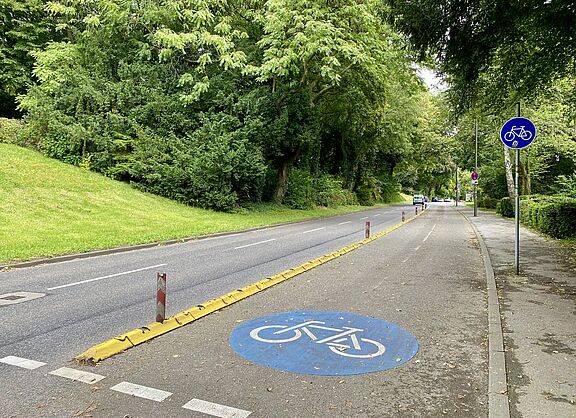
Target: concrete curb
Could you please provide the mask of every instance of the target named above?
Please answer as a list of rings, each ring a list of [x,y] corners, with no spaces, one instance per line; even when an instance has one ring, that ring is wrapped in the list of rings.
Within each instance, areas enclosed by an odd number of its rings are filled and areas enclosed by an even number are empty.
[[[155,322],[146,326],[133,330],[92,347],[75,357],[74,360],[82,364],[93,365],[105,359],[164,334],[181,327],[207,315],[255,294],[275,285],[321,265],[363,246],[395,230],[422,215],[426,211],[423,211],[404,221],[359,242],[347,246],[341,249],[282,272],[224,295],[208,301],[168,318],[161,323]]]
[[[474,230],[479,243],[486,272],[488,300],[488,333],[489,343],[488,350],[489,358],[488,363],[489,371],[488,394],[488,418],[510,418],[509,400],[507,384],[506,366],[500,310],[494,271],[490,259],[489,253],[484,241],[479,231],[466,214],[459,210],[459,211],[467,220]]]

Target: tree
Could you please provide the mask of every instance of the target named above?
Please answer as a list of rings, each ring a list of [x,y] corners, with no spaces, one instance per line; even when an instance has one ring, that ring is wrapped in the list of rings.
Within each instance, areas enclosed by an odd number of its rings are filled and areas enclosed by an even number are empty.
[[[257,44],[262,51],[262,60],[260,64],[251,68],[258,76],[258,80],[269,85],[279,115],[290,115],[300,127],[290,135],[284,134],[274,147],[278,172],[275,200],[281,202],[286,191],[289,167],[297,160],[305,149],[319,134],[317,107],[327,96],[339,89],[344,79],[350,81],[356,89],[374,88],[381,90],[388,76],[402,74],[395,69],[403,67],[406,74],[409,69],[405,55],[400,48],[400,39],[381,19],[382,10],[380,3],[375,1],[359,2],[347,0],[309,2],[305,0],[268,0],[258,20],[263,26],[263,35]],[[297,112],[289,110],[298,108]]]
[[[469,108],[473,100],[489,92],[493,98],[497,94],[512,103],[520,97],[532,96],[562,77],[575,77],[576,41],[573,30],[576,25],[576,4],[571,0],[544,1],[540,0],[497,0],[488,2],[480,0],[417,0],[408,2],[400,0],[388,0],[392,8],[391,19],[404,32],[421,55],[432,54],[436,59],[442,71],[447,74],[453,87],[454,101],[460,104],[461,109]],[[484,94],[476,94],[481,87]]]
[[[16,97],[24,93],[34,82],[32,71],[34,59],[31,53],[42,48],[50,41],[61,37],[56,31],[55,22],[44,10],[44,2],[40,0],[0,0],[0,116],[19,116],[17,109]]]

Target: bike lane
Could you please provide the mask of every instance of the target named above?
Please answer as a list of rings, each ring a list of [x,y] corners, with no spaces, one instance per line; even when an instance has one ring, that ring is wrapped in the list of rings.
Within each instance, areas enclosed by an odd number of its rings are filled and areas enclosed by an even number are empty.
[[[59,416],[86,411],[95,417],[122,416],[152,416],[194,417],[219,416],[286,417],[486,416],[488,375],[487,354],[487,324],[484,269],[474,232],[464,218],[449,206],[433,206],[428,212],[413,222],[361,248],[164,336],[105,361],[97,367],[74,367],[107,377],[91,387],[74,382],[59,383],[54,390],[60,395],[68,391],[71,396],[51,396],[51,390],[46,390],[48,399],[40,412],[47,411],[43,416]],[[367,364],[391,351],[395,340],[387,341],[381,332],[383,321],[412,335],[417,342],[410,357],[391,367],[355,374],[320,375],[269,367],[236,351],[232,337],[243,325],[275,314],[267,324],[298,330],[302,337],[281,343],[272,357],[282,358],[282,349],[298,350],[291,357],[293,363],[305,362],[311,348],[324,347],[314,355],[328,363],[344,361],[347,357],[337,353],[354,354],[357,347],[371,346],[373,357],[359,359]],[[160,401],[131,396],[117,390],[124,382],[165,392],[167,396]],[[278,338],[263,334],[266,330],[254,323],[240,339],[240,344],[251,343],[250,332],[264,340]],[[330,317],[315,317],[313,312],[333,312],[350,321],[346,324],[330,322]],[[276,321],[290,313],[307,312],[307,316],[290,324]],[[377,323],[358,324],[356,318],[373,318]],[[306,327],[301,324],[316,318],[317,322]],[[347,329],[357,330],[332,338]]]

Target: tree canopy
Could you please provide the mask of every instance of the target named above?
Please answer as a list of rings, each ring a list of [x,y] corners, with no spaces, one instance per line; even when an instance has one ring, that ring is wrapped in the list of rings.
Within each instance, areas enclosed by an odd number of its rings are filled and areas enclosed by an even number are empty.
[[[335,190],[347,190],[360,201],[367,203],[397,194],[400,186],[392,176],[394,167],[410,152],[421,101],[426,92],[410,65],[403,40],[385,20],[387,11],[380,2],[284,0],[253,1],[199,0],[141,1],[125,0],[64,0],[48,3],[46,10],[66,37],[31,53],[36,61],[33,73],[38,81],[21,100],[21,108],[27,112],[27,139],[49,155],[102,172],[147,190],[196,205],[228,210],[244,202],[263,200],[290,201],[302,182],[312,184],[328,175]]]
[[[399,28],[405,32],[420,55],[433,54],[442,71],[448,75],[457,102],[464,107],[469,107],[474,98],[478,96],[478,89],[489,86],[488,94],[513,101],[521,97],[532,97],[559,79],[576,76],[575,58],[576,54],[576,5],[573,0],[497,0],[493,1],[471,0],[416,0],[412,1],[388,0],[392,8],[391,18]]]

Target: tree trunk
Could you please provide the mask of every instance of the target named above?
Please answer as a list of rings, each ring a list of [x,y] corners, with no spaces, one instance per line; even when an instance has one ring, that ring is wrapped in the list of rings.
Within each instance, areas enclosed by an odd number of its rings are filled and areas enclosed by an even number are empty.
[[[528,169],[528,162],[524,163],[521,163],[519,169],[520,167],[520,173],[522,180],[522,194],[525,195],[530,195],[531,193],[531,182],[530,175]]]
[[[292,163],[297,159],[300,154],[300,148],[299,146],[294,150],[285,154],[279,164],[277,182],[274,194],[274,202],[280,204],[283,202],[287,190],[288,184],[288,178],[289,168]]]
[[[508,147],[504,146],[505,171],[507,184],[508,194],[510,198],[514,198],[515,193],[514,176],[513,178],[512,164],[510,156]]]

